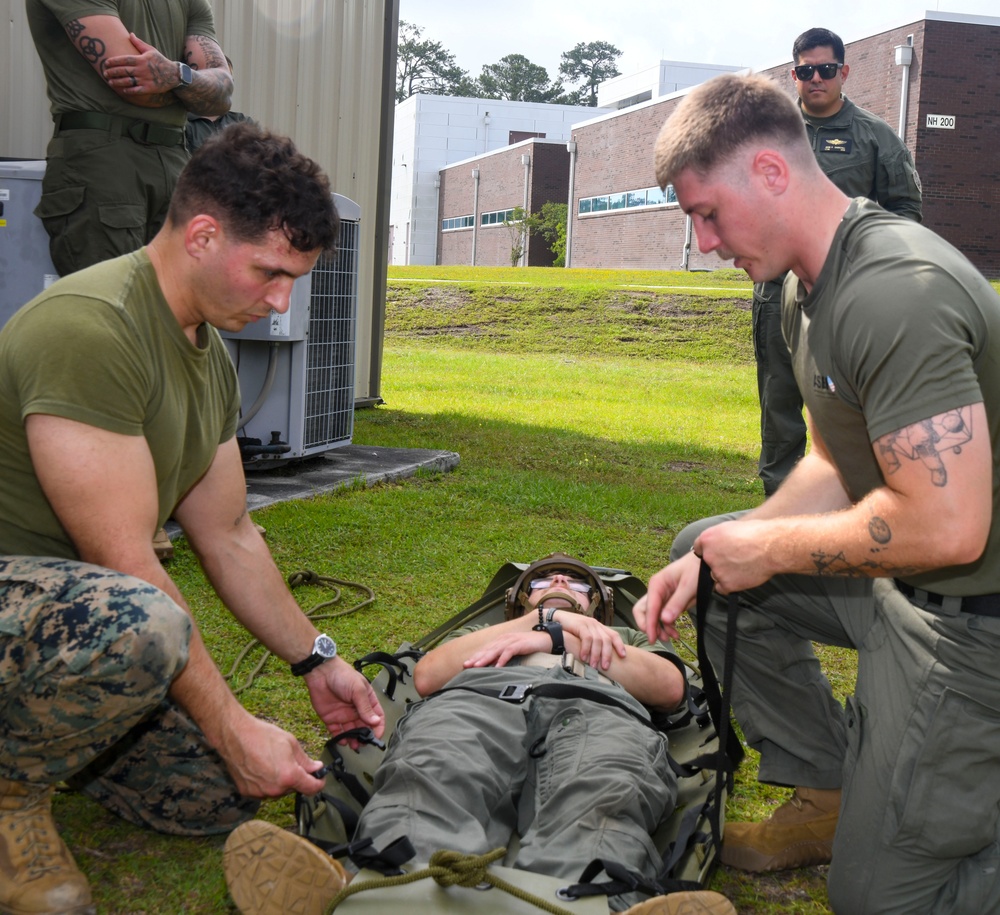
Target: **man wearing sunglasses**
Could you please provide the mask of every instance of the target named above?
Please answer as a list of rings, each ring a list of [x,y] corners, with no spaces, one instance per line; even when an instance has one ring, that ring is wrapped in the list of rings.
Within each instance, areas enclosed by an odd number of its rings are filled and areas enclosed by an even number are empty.
[[[664,864],[650,837],[674,812],[678,786],[667,759],[667,735],[650,724],[682,702],[686,686],[679,660],[661,643],[650,644],[643,633],[627,627],[611,627],[614,596],[592,568],[564,554],[554,554],[527,567],[506,595],[505,622],[459,629],[422,658],[414,668],[414,684],[424,700],[409,706],[374,777],[374,793],[363,812],[354,840],[370,839],[379,851],[407,836],[417,852],[413,865],[423,866],[441,848],[479,855],[521,839],[514,867],[576,882],[592,859],[614,860],[649,882]],[[255,820],[234,832],[226,846],[225,865],[231,894],[243,915],[278,915],[282,911],[321,912],[325,907],[315,887],[340,888],[331,873],[340,865],[305,839]],[[642,915],[736,915],[724,896],[706,890],[655,896],[634,892],[609,898],[609,909]],[[284,867],[255,867],[262,856],[290,863]]]
[[[826,28],[812,28],[798,36],[793,45],[794,66],[790,72],[813,151],[823,172],[849,197],[867,197],[891,212],[920,222],[921,218],[921,187],[909,150],[886,122],[850,101],[841,92],[850,72],[841,38]],[[783,275],[773,280],[754,284],[753,329],[761,414],[761,446],[759,470],[766,495],[770,496],[805,452],[806,428],[802,415],[803,400],[793,376],[789,352],[781,331],[780,312]]]

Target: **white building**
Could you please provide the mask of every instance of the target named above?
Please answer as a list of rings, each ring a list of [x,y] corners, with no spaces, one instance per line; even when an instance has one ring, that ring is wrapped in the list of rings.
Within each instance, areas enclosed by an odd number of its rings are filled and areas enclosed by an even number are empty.
[[[592,107],[428,95],[413,95],[395,107],[391,195],[389,214],[389,264],[435,265],[438,215],[438,171],[447,165],[534,137],[568,142],[572,124],[606,112]]]
[[[659,64],[634,74],[618,76],[598,85],[598,105],[603,108],[620,109],[664,96],[699,84],[722,73],[739,71],[743,67],[672,61],[660,61]]]

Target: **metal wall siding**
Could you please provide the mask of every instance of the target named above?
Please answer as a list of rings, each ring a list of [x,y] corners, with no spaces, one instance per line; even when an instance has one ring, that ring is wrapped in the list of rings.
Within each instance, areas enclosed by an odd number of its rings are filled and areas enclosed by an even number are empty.
[[[356,397],[377,396],[377,380],[370,377],[372,352],[381,342],[372,340],[372,327],[378,325],[376,297],[376,223],[380,137],[379,132],[386,12],[396,7],[390,0],[212,0],[219,42],[234,62],[236,88],[232,105],[268,127],[293,137],[301,150],[317,160],[329,174],[335,191],[359,203],[362,212],[356,381]],[[0,157],[43,158],[51,127],[42,71],[27,25],[23,0],[0,0],[0,8],[6,5],[10,27],[0,34]]]

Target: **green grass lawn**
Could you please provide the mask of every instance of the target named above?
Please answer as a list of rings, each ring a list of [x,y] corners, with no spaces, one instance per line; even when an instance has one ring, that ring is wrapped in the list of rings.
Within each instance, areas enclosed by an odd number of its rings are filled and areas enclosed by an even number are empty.
[[[755,506],[764,498],[756,473],[758,414],[750,337],[749,284],[738,272],[693,273],[433,268],[391,269],[382,393],[385,405],[357,412],[354,442],[367,445],[453,450],[462,457],[455,471],[277,505],[256,513],[284,574],[307,568],[371,587],[375,602],[328,624],[347,658],[417,638],[475,600],[499,566],[563,549],[595,564],[626,567],[645,580],[665,563],[672,539],[685,524],[709,514]],[[221,837],[198,840],[163,837],[127,826],[79,796],[62,795],[55,806],[65,837],[91,880],[101,913],[232,913],[221,874]],[[714,884],[745,913],[825,913],[824,868],[757,879],[720,870]],[[241,698],[252,711],[293,731],[314,754],[324,739],[301,685],[273,658]],[[219,667],[227,672],[247,639],[205,584],[191,553],[182,542],[169,568],[190,601]],[[728,815],[734,819],[763,815],[782,795],[756,786],[752,759],[742,769]],[[823,656],[841,692],[851,690],[853,657],[831,653]],[[293,823],[291,799],[265,803],[261,815],[284,826]],[[305,587],[294,592],[305,609],[332,596],[325,589]],[[334,613],[364,600],[364,592],[346,585]],[[252,669],[256,654],[241,666],[241,674]]]

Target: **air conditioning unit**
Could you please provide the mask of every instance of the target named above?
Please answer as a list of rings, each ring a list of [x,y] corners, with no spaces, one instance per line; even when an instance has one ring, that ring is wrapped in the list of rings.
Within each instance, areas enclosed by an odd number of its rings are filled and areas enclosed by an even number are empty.
[[[238,374],[243,407],[238,436],[245,468],[272,466],[316,455],[350,443],[353,434],[355,354],[360,243],[360,206],[350,199],[334,193],[334,201],[342,223],[337,252],[321,256],[311,273],[294,282],[289,310],[283,315],[272,313],[270,320],[253,323],[237,333],[222,333]]]
[[[40,199],[45,160],[1,160],[0,165],[0,328],[23,305],[40,293],[59,277],[49,256],[49,238],[41,222],[32,212]]]

